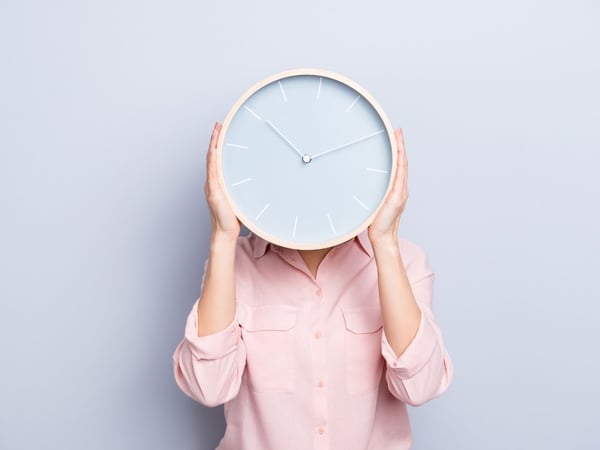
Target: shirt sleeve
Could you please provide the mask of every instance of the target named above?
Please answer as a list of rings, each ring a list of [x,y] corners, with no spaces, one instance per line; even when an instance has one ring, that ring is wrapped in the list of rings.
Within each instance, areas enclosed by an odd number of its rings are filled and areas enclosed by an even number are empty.
[[[418,329],[412,341],[401,355],[397,356],[388,341],[384,333],[382,333],[382,353],[386,363],[386,379],[388,388],[394,396],[404,402],[413,406],[418,406],[442,394],[448,388],[453,376],[453,368],[451,360],[445,348],[441,331],[435,320],[432,308],[434,274],[429,265],[425,254],[421,249],[418,259],[407,272],[410,279],[416,275],[418,281],[411,282],[411,287],[417,303],[421,311],[421,318]]]
[[[240,328],[236,317],[225,329],[213,334],[199,337],[197,325],[197,299],[187,319],[184,336],[177,346],[173,355],[174,376],[177,384],[184,393],[193,399],[207,406],[216,406],[224,403],[235,397],[239,391],[246,360],[246,351],[242,340]]]

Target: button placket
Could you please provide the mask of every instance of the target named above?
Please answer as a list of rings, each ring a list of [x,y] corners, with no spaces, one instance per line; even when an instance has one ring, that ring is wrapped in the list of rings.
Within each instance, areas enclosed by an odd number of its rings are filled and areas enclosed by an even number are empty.
[[[314,448],[317,450],[328,450],[330,447],[330,442],[328,430],[326,425],[322,424],[316,426],[315,431]]]
[[[328,410],[327,377],[327,347],[323,333],[323,314],[324,304],[321,300],[323,294],[321,289],[318,285],[314,287],[314,301],[311,305],[311,311],[315,314],[313,322],[312,338],[310,344],[312,356],[313,395],[314,409],[315,449],[325,449],[329,448],[329,437],[327,432]]]

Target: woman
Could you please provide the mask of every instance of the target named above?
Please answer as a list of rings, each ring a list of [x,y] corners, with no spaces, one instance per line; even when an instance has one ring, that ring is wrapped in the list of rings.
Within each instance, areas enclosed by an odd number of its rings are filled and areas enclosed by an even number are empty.
[[[240,237],[240,224],[227,203],[218,183],[216,169],[216,147],[222,125],[216,123],[207,154],[207,175],[205,193],[211,216],[212,229],[209,258],[206,263],[201,295],[188,317],[183,338],[173,354],[176,383],[188,396],[208,406],[225,405],[226,430],[218,450],[306,450],[310,449],[359,450],[410,449],[411,434],[406,405],[420,405],[444,392],[451,381],[453,370],[431,308],[434,274],[423,251],[417,245],[398,237],[398,228],[407,198],[407,163],[402,132],[396,129],[398,159],[397,174],[388,197],[368,230],[351,240],[332,248],[306,251],[293,250],[271,244],[254,235]]]

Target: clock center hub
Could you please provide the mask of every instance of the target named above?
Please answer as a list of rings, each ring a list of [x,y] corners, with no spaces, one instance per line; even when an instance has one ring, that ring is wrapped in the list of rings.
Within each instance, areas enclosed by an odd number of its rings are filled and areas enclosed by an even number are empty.
[[[310,163],[312,160],[312,156],[308,154],[304,154],[302,157],[302,161],[306,164]]]

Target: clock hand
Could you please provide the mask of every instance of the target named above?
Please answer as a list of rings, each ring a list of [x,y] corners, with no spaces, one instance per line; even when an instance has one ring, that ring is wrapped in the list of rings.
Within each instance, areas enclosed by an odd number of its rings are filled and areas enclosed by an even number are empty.
[[[271,121],[268,120],[265,122],[288,144],[303,158],[307,155],[305,155],[274,125]]]
[[[384,133],[386,129],[383,129],[378,131],[361,137],[345,143],[336,147],[329,149],[319,153],[312,156],[312,159],[319,157],[324,155],[344,148],[371,138],[377,135]]]

